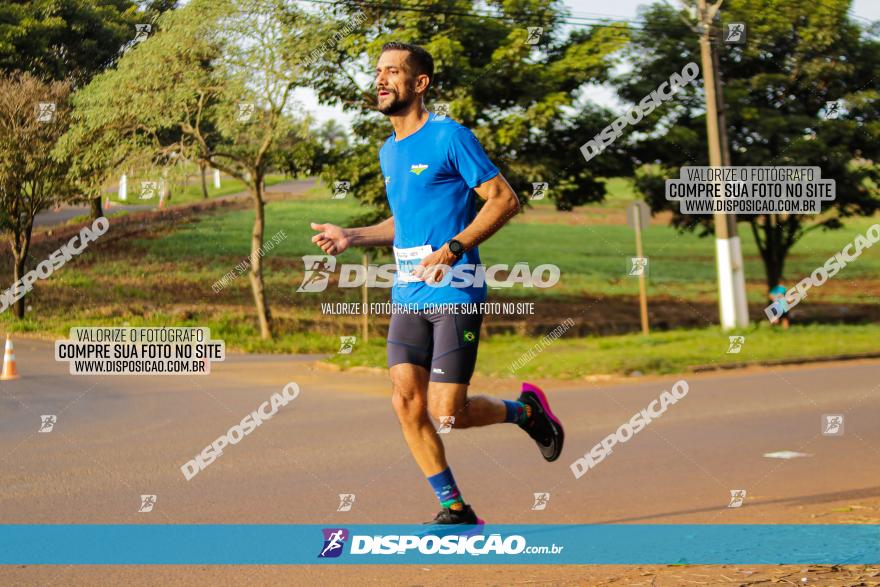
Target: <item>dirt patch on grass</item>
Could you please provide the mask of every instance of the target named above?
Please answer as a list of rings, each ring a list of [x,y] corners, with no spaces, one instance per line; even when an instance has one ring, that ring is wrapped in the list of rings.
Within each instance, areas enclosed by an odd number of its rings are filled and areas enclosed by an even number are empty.
[[[533,206],[528,208],[520,215],[514,221],[529,224],[560,224],[572,226],[599,225],[606,225],[627,226],[626,213],[627,204],[619,204],[587,205],[568,212],[561,212],[550,206]],[[651,224],[662,226],[669,225],[673,214],[667,210],[657,214],[651,218]]]

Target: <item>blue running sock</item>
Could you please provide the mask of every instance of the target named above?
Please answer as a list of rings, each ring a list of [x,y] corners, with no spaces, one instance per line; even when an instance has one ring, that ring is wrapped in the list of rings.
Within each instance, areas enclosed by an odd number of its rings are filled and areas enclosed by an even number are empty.
[[[458,489],[456,483],[449,467],[443,471],[427,478],[443,508],[447,508],[455,510],[461,510],[464,506],[464,502]]]
[[[521,402],[517,401],[502,400],[504,403],[507,411],[505,419],[505,422],[521,424],[525,422],[529,415],[525,405]]]

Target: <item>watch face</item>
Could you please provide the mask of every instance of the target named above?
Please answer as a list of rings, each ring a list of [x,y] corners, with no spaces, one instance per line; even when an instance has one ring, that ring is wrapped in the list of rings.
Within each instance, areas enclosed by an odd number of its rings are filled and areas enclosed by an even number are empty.
[[[463,252],[463,246],[457,241],[453,240],[449,242],[449,248],[452,253],[456,255],[461,255]]]

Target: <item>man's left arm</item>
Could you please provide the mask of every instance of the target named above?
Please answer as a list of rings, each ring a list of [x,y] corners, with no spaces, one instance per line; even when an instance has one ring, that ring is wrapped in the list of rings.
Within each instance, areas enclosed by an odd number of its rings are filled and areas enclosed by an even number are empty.
[[[496,175],[473,189],[486,202],[474,219],[466,228],[452,238],[462,244],[465,251],[472,249],[490,237],[520,211],[520,204],[517,196],[501,173]],[[451,267],[459,259],[450,251],[448,243],[423,259],[419,266],[413,272],[416,277],[423,277],[429,283],[440,282],[443,277],[443,267],[433,269],[425,276],[421,275],[428,267],[437,265]]]

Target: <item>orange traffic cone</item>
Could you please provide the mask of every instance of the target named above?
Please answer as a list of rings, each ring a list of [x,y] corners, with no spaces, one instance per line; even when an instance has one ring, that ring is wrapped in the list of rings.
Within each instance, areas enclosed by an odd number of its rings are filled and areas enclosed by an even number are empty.
[[[14,380],[19,378],[14,351],[13,344],[9,335],[7,335],[2,374],[0,374],[0,380]]]

